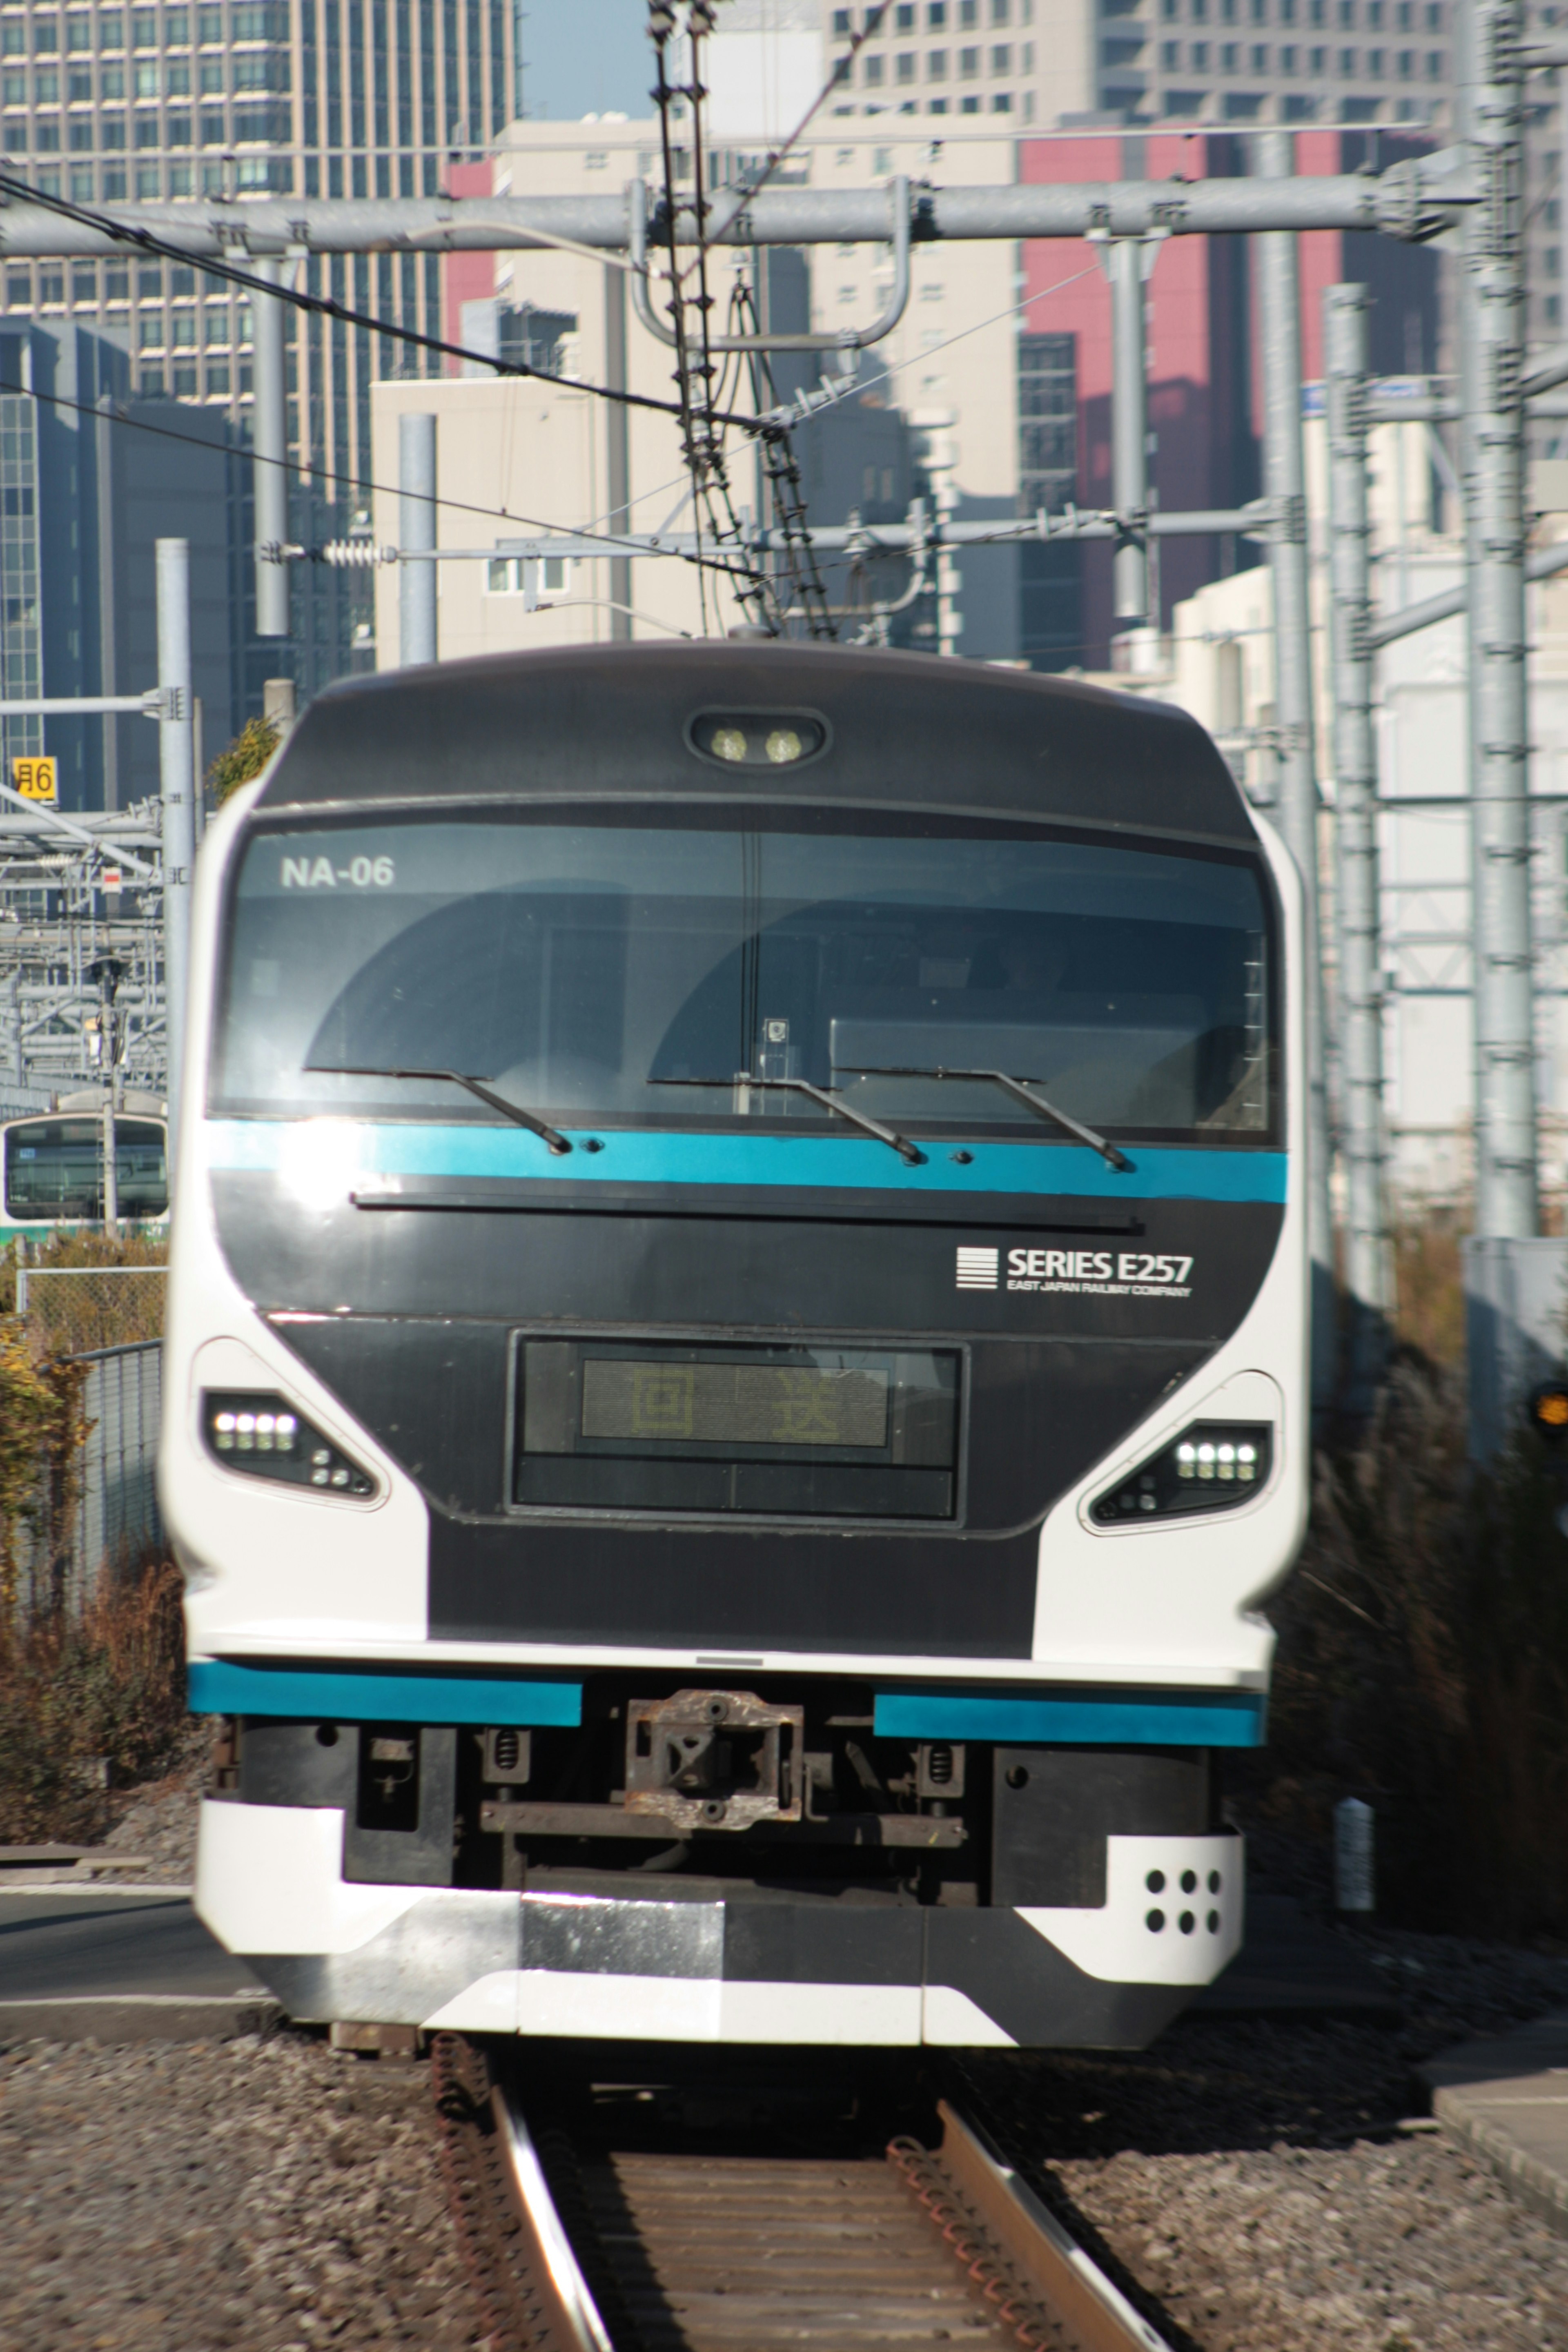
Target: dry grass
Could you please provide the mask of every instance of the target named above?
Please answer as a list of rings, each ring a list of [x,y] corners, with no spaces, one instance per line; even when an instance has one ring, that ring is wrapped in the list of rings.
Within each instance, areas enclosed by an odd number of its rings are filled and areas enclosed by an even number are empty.
[[[109,1824],[111,1791],[156,1775],[172,1759],[187,1727],[180,1576],[173,1562],[160,1559],[106,1583],[79,1619],[46,1611],[14,1616],[9,1633],[0,1619],[0,1843],[89,1842],[101,1835]]]
[[[125,1266],[157,1268],[166,1266],[168,1247],[166,1233],[127,1233],[115,1240],[92,1228],[75,1228],[55,1232],[44,1246],[29,1248],[28,1266],[43,1271]],[[0,1317],[16,1313],[17,1257],[15,1243],[0,1248]]]
[[[1456,1369],[1463,1363],[1466,1341],[1460,1250],[1461,1239],[1474,1222],[1468,1204],[1437,1205],[1395,1220],[1392,1229],[1397,1302],[1395,1323],[1398,1343],[1435,1364]]]
[[[1568,1934],[1568,1541],[1556,1524],[1563,1491],[1542,1446],[1528,1435],[1491,1475],[1477,1475],[1466,1459],[1462,1387],[1451,1373],[1409,1355],[1394,1367],[1370,1428],[1357,1444],[1319,1456],[1311,1528],[1298,1572],[1272,1612],[1280,1634],[1267,1772],[1256,1806],[1259,1822],[1326,1846],[1334,1802],[1354,1793],[1378,1809],[1380,1907],[1406,1925],[1513,1937]]]

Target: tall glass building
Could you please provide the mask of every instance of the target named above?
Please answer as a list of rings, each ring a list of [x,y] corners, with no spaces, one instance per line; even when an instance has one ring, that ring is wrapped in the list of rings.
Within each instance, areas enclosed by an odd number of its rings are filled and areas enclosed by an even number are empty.
[[[451,161],[486,149],[518,110],[514,0],[14,0],[0,6],[0,140],[8,163],[44,191],[87,204],[132,200],[244,204],[252,197],[407,195],[437,193]],[[127,258],[123,261],[8,264],[3,276],[5,313],[36,318],[72,316],[125,336],[136,391],[222,409],[243,435],[252,397],[249,309],[242,295],[190,268]],[[386,339],[298,313],[291,324],[289,362],[290,450],[299,466],[290,535],[305,544],[344,534],[369,502],[370,383],[376,375],[440,373],[441,362]],[[294,664],[305,691],[370,655],[368,580],[301,564],[294,573]],[[441,258],[432,254],[310,260],[303,283],[368,313],[440,334]],[[247,662],[258,677],[288,666],[276,643]]]

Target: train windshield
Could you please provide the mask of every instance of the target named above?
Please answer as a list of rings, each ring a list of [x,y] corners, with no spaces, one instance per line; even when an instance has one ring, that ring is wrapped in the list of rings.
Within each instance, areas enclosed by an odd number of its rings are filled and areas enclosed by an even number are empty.
[[[662,805],[497,819],[440,817],[260,832],[249,843],[237,885],[213,1108],[240,1116],[342,1111],[436,1120],[495,1120],[497,1112],[440,1079],[342,1074],[459,1071],[546,1118],[724,1123],[744,1117],[823,1122],[832,1111],[783,1080],[803,1081],[884,1122],[1003,1129],[1059,1142],[1062,1133],[987,1073],[1028,1082],[1077,1118],[1114,1133],[1258,1142],[1276,1124],[1269,916],[1254,857],[1049,834],[1038,826],[842,810],[684,811]]]
[[[53,1117],[16,1122],[6,1128],[5,1139],[5,1205],[7,1215],[17,1222],[91,1222],[103,1216],[103,1140],[101,1118],[94,1117]],[[120,1118],[115,1125],[117,1194],[119,1215],[133,1221],[161,1217],[168,1207],[164,1129],[161,1121]]]

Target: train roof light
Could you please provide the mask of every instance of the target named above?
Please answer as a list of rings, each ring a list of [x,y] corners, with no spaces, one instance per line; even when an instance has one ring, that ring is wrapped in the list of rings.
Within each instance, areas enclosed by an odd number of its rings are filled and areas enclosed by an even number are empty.
[[[826,719],[809,712],[711,710],[696,714],[687,725],[687,741],[700,758],[721,766],[770,769],[801,766],[816,757],[828,745],[829,730]]]

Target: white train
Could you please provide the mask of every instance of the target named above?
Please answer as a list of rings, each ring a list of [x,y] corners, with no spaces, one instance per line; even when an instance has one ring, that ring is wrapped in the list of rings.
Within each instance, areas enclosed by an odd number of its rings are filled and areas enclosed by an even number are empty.
[[[1262,1740],[1272,1639],[1261,1609],[1298,1550],[1309,1486],[1300,916],[1294,868],[1200,729],[1177,710],[1070,683],[901,655],[700,643],[489,658],[342,685],[315,701],[275,762],[212,826],[201,854],[172,1256],[161,1494],[187,1580],[192,1706],[227,1720],[201,1831],[197,1907],[300,2018],[626,2040],[1130,2046],[1145,2042],[1236,1951],[1242,1930],[1242,1843],[1219,1820],[1211,1758]]]
[[[101,1094],[94,1091],[66,1096],[53,1111],[23,1115],[0,1125],[0,1248],[22,1236],[45,1241],[53,1232],[101,1223],[104,1212],[104,1123]],[[161,1099],[132,1094],[115,1118],[116,1180],[120,1218],[139,1225],[153,1226],[167,1223],[166,1124]]]

